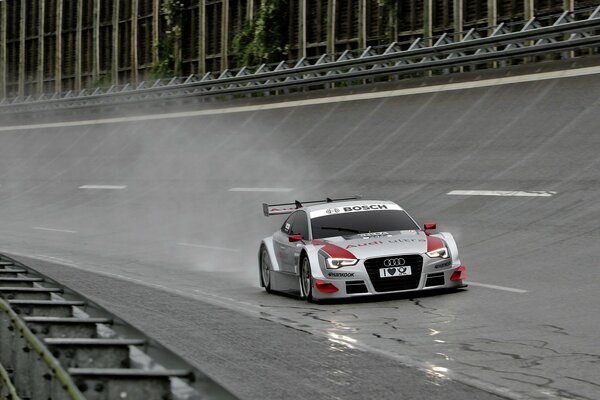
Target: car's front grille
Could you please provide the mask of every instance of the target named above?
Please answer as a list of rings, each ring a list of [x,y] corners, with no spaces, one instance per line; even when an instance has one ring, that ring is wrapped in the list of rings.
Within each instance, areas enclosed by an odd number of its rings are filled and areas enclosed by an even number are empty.
[[[363,262],[365,266],[368,274],[374,287],[377,292],[384,292],[416,289],[419,285],[423,263],[422,255],[414,254],[412,255],[402,255],[368,259]],[[381,278],[379,272],[380,268],[385,268],[384,263],[385,260],[391,258],[402,258],[406,261],[404,265],[410,265],[411,269],[411,275],[406,276]]]

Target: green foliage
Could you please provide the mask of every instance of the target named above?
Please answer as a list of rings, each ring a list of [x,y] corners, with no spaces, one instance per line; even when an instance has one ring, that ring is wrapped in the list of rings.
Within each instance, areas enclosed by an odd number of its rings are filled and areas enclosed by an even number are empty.
[[[165,23],[165,30],[163,35],[161,35],[157,43],[154,43],[158,53],[158,61],[154,63],[150,71],[151,77],[157,79],[181,75],[181,48],[182,26],[182,16],[184,4],[181,0],[162,0],[160,11]]]
[[[107,87],[111,85],[113,81],[111,72],[107,72],[109,73],[100,74],[97,78],[90,81],[89,85],[85,86],[91,88],[102,87]]]
[[[280,61],[286,57],[289,47],[287,43],[288,23],[288,12],[289,0],[261,0],[255,19],[247,21],[241,31],[233,38],[232,49],[237,56],[237,61],[240,66],[247,65],[245,66]]]

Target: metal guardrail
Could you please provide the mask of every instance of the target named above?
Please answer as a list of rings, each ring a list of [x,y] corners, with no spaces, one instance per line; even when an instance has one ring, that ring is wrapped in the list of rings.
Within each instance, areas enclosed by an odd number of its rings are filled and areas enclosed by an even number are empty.
[[[143,82],[136,86],[129,85],[101,88],[33,97],[5,99],[0,102],[0,114],[8,113],[56,110],[67,108],[147,102],[190,97],[215,99],[220,97],[266,95],[285,91],[322,89],[337,84],[352,85],[379,78],[396,78],[416,73],[431,72],[451,73],[488,65],[502,66],[511,61],[531,61],[532,57],[557,55],[564,58],[569,57],[573,51],[600,47],[600,6],[543,18],[535,18],[519,23],[503,23],[493,28],[481,29],[427,39],[419,38],[410,43],[393,43],[386,47],[375,48],[370,47],[358,53],[347,50],[334,60],[326,54],[315,60],[301,59],[292,66],[285,62],[274,65],[264,64],[253,70],[245,67],[237,71],[226,70],[218,75],[208,73],[202,76],[192,75],[186,78]]]
[[[28,398],[74,399],[81,400],[85,399],[74,383],[69,375],[50,352],[31,331],[12,309],[8,303],[0,299],[0,328],[0,342],[2,346],[0,353],[0,363],[2,371],[2,379],[11,399],[19,399],[19,392],[23,393],[23,397]],[[18,390],[17,387],[28,388],[25,390]]]
[[[155,341],[96,304],[49,278],[13,259],[0,254],[0,399],[109,400],[126,398],[132,400],[159,400],[236,399],[232,394],[201,372]]]

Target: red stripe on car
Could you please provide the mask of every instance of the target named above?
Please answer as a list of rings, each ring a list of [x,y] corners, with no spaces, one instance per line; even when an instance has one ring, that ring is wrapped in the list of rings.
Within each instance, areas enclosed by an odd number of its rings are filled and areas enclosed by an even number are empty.
[[[320,249],[327,253],[330,257],[334,258],[338,258],[357,259],[351,252],[336,245],[318,239],[312,241],[312,245],[323,245],[324,247]]]

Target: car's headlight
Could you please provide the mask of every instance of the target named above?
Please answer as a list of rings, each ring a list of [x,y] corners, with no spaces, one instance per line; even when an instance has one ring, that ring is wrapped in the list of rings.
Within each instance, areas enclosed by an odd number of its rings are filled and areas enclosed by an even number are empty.
[[[359,260],[358,259],[336,258],[327,258],[327,268],[330,269],[337,269],[343,267],[352,266],[357,264]]]
[[[445,259],[449,257],[449,253],[447,249],[448,248],[443,247],[438,249],[430,251],[426,253],[429,257],[434,258],[441,258]]]

